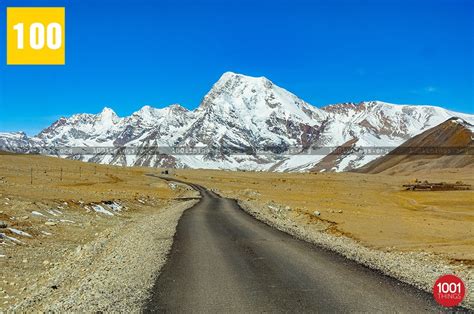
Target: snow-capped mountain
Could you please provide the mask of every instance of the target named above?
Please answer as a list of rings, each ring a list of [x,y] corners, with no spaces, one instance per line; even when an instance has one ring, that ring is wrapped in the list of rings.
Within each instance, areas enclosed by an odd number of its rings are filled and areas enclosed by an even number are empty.
[[[0,133],[0,149],[13,151],[28,152],[40,147],[47,148],[46,153],[62,157],[109,164],[161,167],[177,167],[290,171],[340,171],[358,168],[380,156],[365,153],[364,147],[396,147],[410,138],[453,117],[459,117],[474,124],[474,116],[450,111],[439,107],[425,106],[394,105],[381,102],[346,103],[317,108],[309,104],[263,77],[258,78],[227,72],[214,85],[196,110],[190,111],[176,104],[160,109],[145,106],[128,117],[118,117],[112,109],[106,108],[99,114],[78,114],[68,118],[61,118],[36,136],[29,139],[24,133]],[[51,148],[61,148],[66,147],[84,148],[67,154],[58,149],[51,152]]]
[[[27,135],[23,132],[14,132],[8,133],[0,132],[0,149],[6,151],[20,152],[25,153],[30,151],[32,147],[31,146],[30,140]]]

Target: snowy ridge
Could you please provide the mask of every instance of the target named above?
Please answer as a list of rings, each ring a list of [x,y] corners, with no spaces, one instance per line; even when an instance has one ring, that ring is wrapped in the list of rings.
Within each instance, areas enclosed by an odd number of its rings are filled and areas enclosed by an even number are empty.
[[[456,123],[461,125],[468,129],[469,130],[473,133],[474,133],[474,126],[473,124],[466,121],[460,118],[451,120],[453,122],[451,123]]]
[[[66,155],[52,154],[62,157],[107,164],[135,166],[258,170],[281,171],[342,171],[358,168],[380,156],[355,153],[361,147],[397,147],[408,139],[453,117],[457,117],[474,125],[474,116],[450,111],[439,107],[427,106],[396,105],[377,101],[339,104],[316,108],[264,77],[253,77],[227,72],[212,87],[196,110],[190,111],[176,104],[161,109],[145,106],[128,117],[119,117],[111,108],[104,108],[100,114],[79,114],[60,119],[34,137],[29,138],[23,133],[0,133],[0,149],[19,152],[33,152],[39,147],[103,147],[114,148],[112,153],[103,153]],[[200,154],[173,154],[161,147],[197,148],[206,146],[209,150]],[[344,147],[349,153],[332,156],[328,148]],[[123,147],[135,147],[134,154],[124,153]],[[311,147],[314,153],[306,154]]]

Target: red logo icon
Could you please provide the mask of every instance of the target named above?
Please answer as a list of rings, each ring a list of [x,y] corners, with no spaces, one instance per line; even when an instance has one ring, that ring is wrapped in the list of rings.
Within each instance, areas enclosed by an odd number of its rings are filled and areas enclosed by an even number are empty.
[[[463,299],[465,295],[465,286],[462,280],[458,277],[454,275],[444,275],[439,277],[435,283],[433,289],[433,295],[436,301],[441,305],[445,307],[450,307],[457,306]]]

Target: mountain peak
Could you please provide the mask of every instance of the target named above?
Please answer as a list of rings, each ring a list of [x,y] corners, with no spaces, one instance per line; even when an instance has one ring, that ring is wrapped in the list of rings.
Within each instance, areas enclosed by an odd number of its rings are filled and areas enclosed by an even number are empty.
[[[250,76],[242,74],[229,71],[223,73],[220,78],[217,82],[216,84],[221,83],[225,83],[229,81],[244,81],[250,83],[266,83],[271,82],[270,80],[263,76],[257,77]]]
[[[190,111],[181,105],[176,103],[177,104],[172,104],[167,108],[170,108],[171,111],[177,111],[186,112]]]
[[[107,123],[117,124],[119,121],[120,123],[120,118],[118,116],[115,112],[115,111],[108,107],[104,107],[100,114],[97,116],[97,120],[101,122],[102,123],[104,123],[109,124]]]
[[[234,72],[228,71],[226,72],[224,72],[221,76],[219,80],[227,80],[232,78],[238,75],[240,75]]]
[[[138,111],[148,111],[154,109],[156,108],[149,106],[151,105],[145,105]]]
[[[146,105],[144,106],[134,113],[135,114],[141,115],[146,114],[152,114],[159,109],[149,106],[151,105]]]
[[[112,109],[108,107],[104,107],[100,114],[103,115],[108,116],[112,115],[116,115],[116,114],[113,109]]]
[[[245,125],[248,127],[253,128],[252,132],[256,133],[259,128],[258,123],[272,123],[268,121],[285,121],[295,119],[298,123],[302,122],[308,125],[313,125],[319,123],[322,117],[327,114],[305,102],[290,92],[280,87],[273,83],[265,77],[253,77],[226,71],[221,77],[213,86],[204,98],[196,112],[199,114],[202,112],[213,115],[215,120],[220,120],[224,117],[236,125]]]
[[[136,111],[133,115],[144,117],[157,117],[165,114],[181,112],[188,112],[189,110],[178,104],[172,104],[168,106],[160,109],[152,107],[148,105],[143,106],[140,110]]]

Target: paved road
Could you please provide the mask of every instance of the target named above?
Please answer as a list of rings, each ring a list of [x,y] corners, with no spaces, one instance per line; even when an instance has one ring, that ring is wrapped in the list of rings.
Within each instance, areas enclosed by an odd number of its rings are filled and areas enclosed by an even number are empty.
[[[299,240],[259,222],[241,210],[235,201],[223,198],[197,185],[191,185],[201,193],[202,200],[192,208],[186,211],[179,222],[170,257],[157,281],[151,298],[145,309],[146,312],[192,312],[196,313],[263,312],[381,312],[404,312],[441,311],[430,295],[350,261],[336,254]]]

